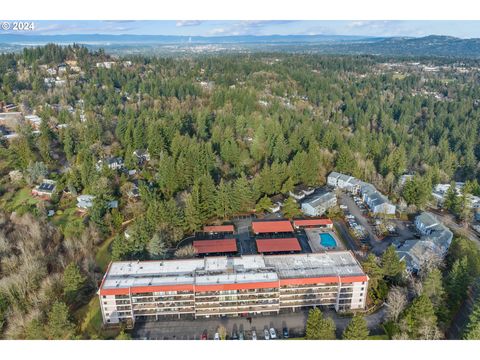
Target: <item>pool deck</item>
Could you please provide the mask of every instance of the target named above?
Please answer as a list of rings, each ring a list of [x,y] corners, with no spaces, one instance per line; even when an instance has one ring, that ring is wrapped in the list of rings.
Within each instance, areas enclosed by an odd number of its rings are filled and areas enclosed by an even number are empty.
[[[336,250],[336,251],[345,249],[337,234],[333,229],[315,228],[308,228],[304,230],[308,238],[308,242],[313,253],[323,252],[328,251]],[[336,244],[336,248],[330,248],[322,246],[320,242],[320,234],[327,233],[331,235],[335,240]]]

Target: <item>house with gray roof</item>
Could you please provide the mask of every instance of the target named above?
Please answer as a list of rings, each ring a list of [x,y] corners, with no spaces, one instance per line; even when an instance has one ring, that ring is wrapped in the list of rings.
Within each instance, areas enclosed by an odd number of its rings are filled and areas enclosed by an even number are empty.
[[[420,239],[408,240],[401,246],[397,250],[400,259],[406,262],[407,270],[411,272],[418,272],[424,264],[436,259],[443,259],[445,256],[451,244],[453,237],[453,233],[431,213],[427,212],[423,212],[415,218],[415,224],[418,231],[423,235]]]
[[[301,205],[301,209],[304,214],[308,216],[320,216],[324,214],[328,209],[337,205],[337,199],[335,193],[331,192],[324,192],[317,195],[313,195],[304,201]]]

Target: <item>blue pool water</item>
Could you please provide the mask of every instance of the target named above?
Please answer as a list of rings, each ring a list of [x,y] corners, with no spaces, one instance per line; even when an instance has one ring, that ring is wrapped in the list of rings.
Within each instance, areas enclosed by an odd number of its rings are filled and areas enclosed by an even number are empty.
[[[320,236],[320,243],[323,247],[328,248],[335,248],[337,245],[335,240],[331,234],[327,233],[321,233]]]

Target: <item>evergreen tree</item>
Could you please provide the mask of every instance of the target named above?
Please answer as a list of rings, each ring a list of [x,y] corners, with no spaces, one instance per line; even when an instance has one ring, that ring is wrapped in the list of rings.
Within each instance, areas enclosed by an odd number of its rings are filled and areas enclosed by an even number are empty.
[[[456,189],[456,184],[453,180],[450,185],[450,186],[445,194],[445,199],[443,205],[443,207],[447,209],[454,214],[458,214],[460,207],[460,203],[458,195]]]
[[[310,310],[307,320],[306,329],[306,340],[336,340],[335,333],[336,328],[335,324],[331,318],[325,318],[319,308],[315,308]]]
[[[68,309],[65,303],[56,301],[53,305],[48,315],[48,320],[46,326],[46,333],[49,339],[59,340],[72,339],[75,334],[75,328],[74,324],[70,321],[70,317]]]
[[[160,233],[155,233],[147,245],[146,249],[148,253],[150,259],[155,260],[162,259],[165,255],[167,250],[165,244],[164,240],[161,236]]]
[[[442,282],[442,275],[441,271],[437,268],[432,268],[427,274],[423,280],[422,286],[422,290],[423,294],[427,296],[432,302],[435,307],[439,307],[442,302],[443,302],[445,293]]]
[[[342,338],[345,340],[365,340],[368,338],[369,332],[365,318],[361,314],[356,314],[348,325],[344,330]]]
[[[292,198],[294,197],[288,197],[288,199],[286,200],[282,209],[283,214],[286,218],[291,219],[297,216],[301,215],[301,211],[300,211],[298,203]]]
[[[475,303],[472,311],[469,317],[468,322],[466,328],[464,332],[464,339],[469,340],[480,340],[480,301],[478,298]]]
[[[256,206],[255,210],[258,214],[259,213],[270,211],[270,210],[273,206],[273,204],[271,200],[268,196],[265,195],[264,197],[259,200]]]
[[[66,266],[63,276],[63,291],[66,298],[69,303],[73,302],[78,295],[85,283],[86,277],[81,274],[80,269],[76,264],[72,262]]]
[[[407,335],[409,339],[424,340],[428,340],[437,339],[439,336],[437,325],[437,318],[435,314],[434,308],[429,298],[425,295],[419,295],[405,311],[405,313],[401,321],[401,330]]]
[[[384,275],[394,280],[401,276],[405,270],[405,262],[401,261],[400,260],[394,246],[390,245],[386,250],[382,256],[381,261],[381,265]]]

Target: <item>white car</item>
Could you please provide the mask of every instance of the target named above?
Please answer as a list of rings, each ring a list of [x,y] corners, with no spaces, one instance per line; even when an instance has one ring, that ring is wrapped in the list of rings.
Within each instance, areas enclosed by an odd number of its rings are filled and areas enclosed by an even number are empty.
[[[214,336],[214,340],[220,340],[219,334],[217,331]]]
[[[277,336],[276,335],[275,329],[274,328],[270,328],[270,338],[272,339],[276,339]]]
[[[257,337],[256,332],[254,329],[252,332],[252,340],[257,340]]]
[[[265,340],[269,340],[270,338],[269,331],[266,329],[264,329],[264,332]]]

